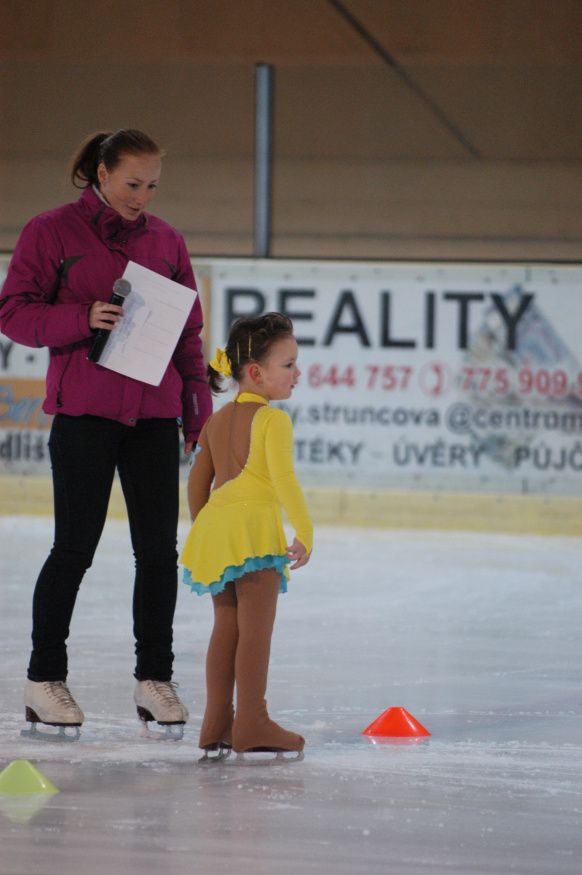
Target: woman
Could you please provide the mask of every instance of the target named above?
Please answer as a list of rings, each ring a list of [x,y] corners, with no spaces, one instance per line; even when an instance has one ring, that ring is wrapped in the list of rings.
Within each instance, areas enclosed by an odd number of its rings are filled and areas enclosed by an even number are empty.
[[[172,685],[172,627],[177,588],[177,537],[179,448],[178,419],[182,422],[186,452],[190,452],[212,408],[201,348],[202,311],[197,297],[160,385],[155,387],[110,371],[87,358],[96,330],[110,330],[123,315],[122,307],[110,303],[112,288],[130,260],[195,290],[195,281],[183,239],[170,225],[145,212],[160,180],[162,152],[153,140],[138,130],[123,129],[113,133],[97,133],[82,143],[73,159],[71,181],[83,191],[78,201],[39,215],[27,223],[16,246],[0,298],[0,329],[11,339],[27,346],[51,348],[44,411],[54,416],[49,442],[54,487],[55,541],[38,579],[33,600],[33,646],[25,692],[26,717],[35,732],[37,722],[61,726],[81,726],[84,717],[66,684],[68,666],[66,644],[77,592],[84,574],[90,566],[104,525],[114,474],[118,470],[127,508],[136,568],[133,604],[136,660],[134,697],[140,718],[170,725],[184,723],[189,715]]]

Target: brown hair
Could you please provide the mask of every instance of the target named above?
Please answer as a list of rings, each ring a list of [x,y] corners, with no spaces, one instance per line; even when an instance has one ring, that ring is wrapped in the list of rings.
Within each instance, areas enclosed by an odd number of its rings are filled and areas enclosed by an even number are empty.
[[[143,154],[164,155],[163,150],[146,134],[136,129],[121,129],[115,132],[99,132],[90,135],[81,143],[71,161],[70,179],[76,188],[86,188],[92,185],[98,185],[97,169],[99,164],[103,162],[108,171],[113,170],[119,163],[124,154],[138,155]]]
[[[244,316],[239,318],[232,324],[225,349],[230,365],[233,379],[239,382],[244,366],[252,362],[264,362],[274,344],[280,339],[292,336],[293,332],[293,326],[291,320],[283,314],[276,312],[271,312],[258,316]],[[215,395],[225,390],[221,386],[222,375],[208,365],[207,372],[211,390]]]

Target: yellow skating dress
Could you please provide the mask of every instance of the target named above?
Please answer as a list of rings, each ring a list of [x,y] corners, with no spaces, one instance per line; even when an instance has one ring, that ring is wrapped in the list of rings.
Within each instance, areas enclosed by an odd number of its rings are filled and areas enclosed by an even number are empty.
[[[281,574],[281,592],[285,592],[288,577],[286,541],[281,518],[282,505],[298,538],[311,552],[313,537],[313,528],[301,489],[294,472],[292,423],[288,414],[278,408],[271,408],[263,397],[252,393],[242,393],[209,418],[201,433],[188,485],[189,500],[194,521],[180,556],[184,568],[183,579],[193,592],[215,594],[223,591],[226,585],[248,572],[275,567]]]

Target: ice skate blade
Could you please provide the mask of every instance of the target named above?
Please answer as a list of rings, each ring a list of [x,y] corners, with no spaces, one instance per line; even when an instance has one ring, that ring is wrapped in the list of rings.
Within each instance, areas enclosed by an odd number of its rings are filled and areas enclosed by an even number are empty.
[[[204,750],[203,756],[199,758],[198,765],[208,765],[224,761],[230,757],[232,750],[231,746],[227,745],[219,744],[217,745],[213,745]]]
[[[61,725],[45,724],[54,728],[57,732],[52,732],[38,729],[36,723],[31,723],[30,728],[21,730],[20,736],[35,741],[47,741],[55,743],[70,743],[78,741],[80,737],[80,730],[79,726],[69,725]],[[67,729],[71,729],[73,734],[67,733]]]
[[[183,739],[184,731],[184,724],[157,724],[162,727],[164,731],[160,731],[149,728],[147,722],[142,721],[140,728],[139,737],[159,741],[179,741]]]
[[[295,763],[304,760],[304,751],[291,751],[275,750],[267,748],[256,748],[241,752],[237,752],[235,762],[239,765],[253,766],[264,765],[273,765],[285,763]],[[268,757],[260,756],[255,756],[258,754],[272,754]]]

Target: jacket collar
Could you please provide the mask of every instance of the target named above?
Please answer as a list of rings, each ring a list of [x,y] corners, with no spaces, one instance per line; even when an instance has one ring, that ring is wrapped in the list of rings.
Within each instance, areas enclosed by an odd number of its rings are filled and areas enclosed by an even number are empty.
[[[137,236],[146,232],[148,223],[147,216],[143,214],[133,221],[124,219],[118,212],[104,202],[90,186],[84,189],[77,203],[86,220],[94,227],[103,241],[109,244],[121,244],[129,238]]]

